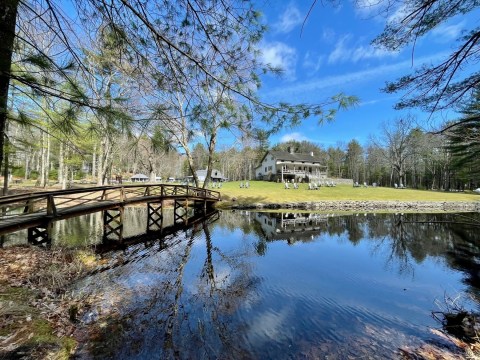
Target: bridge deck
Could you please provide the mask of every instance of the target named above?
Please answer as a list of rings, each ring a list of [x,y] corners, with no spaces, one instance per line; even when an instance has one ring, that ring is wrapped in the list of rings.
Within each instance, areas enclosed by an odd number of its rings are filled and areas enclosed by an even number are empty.
[[[0,208],[3,216],[0,217],[0,235],[37,226],[42,226],[52,221],[56,221],[100,211],[142,203],[153,202],[160,202],[166,200],[215,202],[220,200],[219,193],[210,190],[177,185],[128,185],[126,186],[115,186],[88,188],[76,190],[69,190],[46,192],[0,197]]]

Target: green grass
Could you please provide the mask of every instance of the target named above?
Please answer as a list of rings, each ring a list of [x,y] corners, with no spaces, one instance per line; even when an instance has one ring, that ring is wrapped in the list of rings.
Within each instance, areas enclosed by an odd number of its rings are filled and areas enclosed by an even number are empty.
[[[453,192],[407,189],[398,189],[383,187],[361,187],[357,188],[347,185],[338,185],[335,187],[322,187],[317,190],[308,190],[307,184],[300,184],[298,189],[285,189],[283,184],[279,183],[260,181],[250,181],[250,187],[247,189],[239,187],[240,182],[229,182],[222,184],[222,189],[213,189],[220,191],[223,200],[229,202],[236,198],[236,202],[241,204],[268,203],[310,202],[328,200],[352,200],[363,201],[367,200],[384,201],[444,201],[457,202],[461,201],[472,202],[480,200],[480,196],[470,191],[462,192]]]

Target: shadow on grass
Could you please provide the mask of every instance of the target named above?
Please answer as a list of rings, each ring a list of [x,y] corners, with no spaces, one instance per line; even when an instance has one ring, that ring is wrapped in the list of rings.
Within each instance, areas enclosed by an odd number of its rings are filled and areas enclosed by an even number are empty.
[[[266,202],[267,197],[257,196],[231,196],[223,195],[222,198],[221,202],[219,202],[216,206],[216,208],[227,208],[233,205],[239,204],[240,205],[253,205],[257,203],[262,203]]]

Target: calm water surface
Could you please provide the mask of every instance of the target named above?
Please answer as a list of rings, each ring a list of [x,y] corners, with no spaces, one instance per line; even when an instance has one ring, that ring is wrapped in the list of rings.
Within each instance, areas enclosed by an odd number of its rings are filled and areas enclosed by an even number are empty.
[[[86,322],[102,321],[101,333],[96,336],[96,341],[85,345],[79,357],[126,359],[222,359],[399,358],[399,349],[415,347],[425,343],[441,344],[442,340],[430,330],[440,326],[431,316],[432,311],[445,310],[450,297],[463,296],[456,302],[471,310],[478,310],[479,288],[478,248],[480,243],[478,228],[468,225],[479,220],[477,214],[446,215],[424,214],[360,214],[333,216],[328,214],[231,212],[226,210],[210,222],[169,236],[163,241],[151,241],[130,246],[124,250],[104,254],[106,264],[102,270],[90,276],[76,287],[79,293],[97,294],[100,302],[84,317]],[[145,229],[146,215],[144,209],[131,209],[127,232]],[[93,222],[84,227],[91,232],[75,242],[97,241],[92,231]],[[462,221],[462,225],[448,224],[451,220]]]

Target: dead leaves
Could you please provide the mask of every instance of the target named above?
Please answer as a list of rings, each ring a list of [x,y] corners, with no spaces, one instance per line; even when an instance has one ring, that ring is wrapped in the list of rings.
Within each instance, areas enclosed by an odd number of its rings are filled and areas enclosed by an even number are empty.
[[[86,274],[89,269],[96,264],[92,260],[88,266],[76,256],[76,250],[60,249],[48,250],[31,246],[17,246],[0,249],[0,355],[13,351],[17,348],[23,347],[35,336],[43,339],[50,345],[56,337],[58,345],[63,338],[71,337],[75,329],[75,324],[70,321],[69,309],[73,306],[80,308],[81,299],[74,299],[66,294],[66,290],[73,282]],[[82,252],[83,257],[86,252]]]

